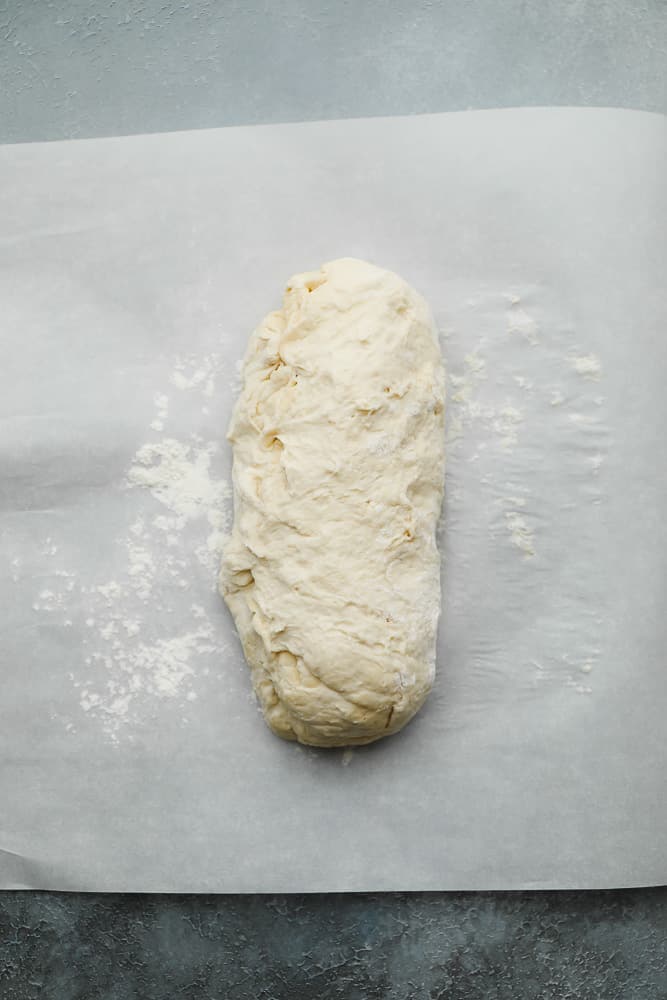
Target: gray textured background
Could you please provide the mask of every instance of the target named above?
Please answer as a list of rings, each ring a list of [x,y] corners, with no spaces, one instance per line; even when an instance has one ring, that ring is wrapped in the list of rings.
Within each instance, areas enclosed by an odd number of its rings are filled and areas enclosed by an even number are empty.
[[[74,0],[65,2],[0,0],[0,141],[16,141],[92,136],[255,123],[521,105],[580,104],[631,107],[663,111],[667,109],[667,9],[664,0],[357,0]]]
[[[336,0],[214,0],[171,3],[166,0],[0,0],[0,141],[12,142],[264,122],[522,105],[610,105],[667,111],[667,0]],[[667,996],[667,889],[605,893],[478,894],[309,897],[124,897],[5,892],[0,898],[0,996],[4,999],[50,998],[61,1000],[160,1000],[177,996],[231,1000],[460,1000],[548,1000],[665,1000]]]

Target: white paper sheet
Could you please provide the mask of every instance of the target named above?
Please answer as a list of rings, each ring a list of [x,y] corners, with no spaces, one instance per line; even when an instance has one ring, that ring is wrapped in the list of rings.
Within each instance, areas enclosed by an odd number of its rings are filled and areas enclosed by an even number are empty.
[[[0,884],[89,890],[274,891],[629,886],[667,881],[665,600],[667,575],[664,436],[667,362],[667,130],[664,118],[641,113],[550,108],[253,128],[0,148],[0,564],[1,759]],[[399,272],[423,292],[435,312],[449,371],[448,458],[442,622],[437,686],[425,709],[402,734],[363,750],[317,752],[273,738],[261,720],[230,619],[215,591],[217,550],[231,513],[226,429],[247,334],[276,305],[289,275],[342,255],[361,256]]]

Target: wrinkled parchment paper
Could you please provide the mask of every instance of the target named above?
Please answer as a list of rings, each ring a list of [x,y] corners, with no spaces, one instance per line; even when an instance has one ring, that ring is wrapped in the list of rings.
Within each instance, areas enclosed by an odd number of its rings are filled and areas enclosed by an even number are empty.
[[[667,421],[667,150],[665,118],[640,113],[552,108],[250,128],[0,148],[0,661],[1,665],[0,880],[5,887],[99,890],[214,891],[390,890],[629,886],[667,881],[665,604],[667,580],[664,428]],[[402,734],[364,750],[319,752],[276,740],[262,723],[230,619],[214,588],[219,549],[231,519],[229,451],[224,439],[247,337],[293,273],[342,255],[359,256],[400,272],[426,296],[436,316],[449,372],[447,499],[443,531],[443,605],[437,686],[425,709]]]

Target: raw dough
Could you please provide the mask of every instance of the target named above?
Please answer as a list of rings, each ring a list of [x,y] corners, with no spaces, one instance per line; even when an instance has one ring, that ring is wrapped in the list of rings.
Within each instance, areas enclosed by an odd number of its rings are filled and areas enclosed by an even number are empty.
[[[234,454],[235,522],[223,559],[220,588],[236,623],[266,722],[279,736],[315,746],[363,745],[400,730],[423,704],[434,680],[436,630],[440,607],[440,562],[435,533],[444,489],[444,370],[432,319],[425,301],[397,275],[349,257],[324,265],[321,270],[293,277],[285,292],[282,310],[271,313],[252,335],[245,361],[243,388],[228,431]]]

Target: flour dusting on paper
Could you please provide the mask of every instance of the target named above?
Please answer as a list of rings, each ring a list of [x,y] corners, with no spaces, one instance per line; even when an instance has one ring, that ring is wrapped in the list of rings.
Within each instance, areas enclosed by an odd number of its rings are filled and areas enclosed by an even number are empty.
[[[523,415],[522,410],[511,404],[507,404],[499,409],[493,421],[493,428],[500,439],[502,447],[507,448],[513,447],[518,442],[518,425],[523,421]]]
[[[595,381],[599,380],[601,368],[599,358],[592,354],[578,356],[571,356],[567,359],[574,371],[578,374]]]
[[[165,422],[168,416],[169,403],[169,399],[167,395],[163,393],[156,393],[154,396],[154,402],[156,409],[155,416],[150,425],[151,429],[158,431],[163,430]]]
[[[561,478],[572,490],[564,509],[575,511],[581,506],[595,507],[604,502],[603,474],[610,441],[605,419],[604,397],[591,391],[602,378],[602,364],[598,356],[585,349],[584,331],[576,331],[570,317],[560,314],[557,301],[545,310],[543,289],[533,288],[525,292],[479,293],[465,301],[458,325],[448,316],[444,348],[448,372],[447,433],[449,459],[446,493],[451,530],[456,531],[459,521],[487,539],[505,570],[502,584],[509,604],[516,600],[518,609],[525,608],[529,573],[538,591],[546,585],[542,576],[553,557],[552,525],[557,529],[563,512],[552,507],[549,491],[543,487],[543,470]],[[600,657],[602,623],[580,609],[595,605],[597,595],[584,593],[563,595],[565,621],[581,620],[580,633],[571,635],[571,647],[563,655],[546,641],[539,660],[527,660],[527,668],[541,683],[556,682],[578,694],[592,693],[590,673]],[[477,485],[472,496],[469,473],[458,476],[458,463],[476,463]],[[477,529],[470,527],[471,508]],[[465,551],[476,545],[471,537]],[[458,484],[467,483],[467,494]]]
[[[507,332],[521,337],[529,344],[534,347],[538,345],[539,341],[539,328],[536,320],[526,309],[521,306],[521,300],[518,295],[507,293],[504,297],[509,304],[507,323]]]
[[[211,460],[217,449],[216,443],[197,441],[189,444],[169,437],[157,442],[149,442],[139,449],[127,474],[127,483],[131,486],[143,486],[149,489],[155,498],[177,516],[172,523],[181,525],[206,513],[214,506],[221,505],[230,496],[228,484],[211,476]]]
[[[175,544],[186,522],[204,518],[209,528],[206,539],[195,547],[195,554],[202,565],[211,572],[218,568],[229,525],[228,503],[231,497],[231,489],[227,482],[211,474],[211,462],[218,449],[217,442],[203,442],[199,437],[188,443],[165,437],[162,441],[145,444],[137,452],[127,475],[127,483],[131,486],[143,486],[172,513],[173,517],[155,517],[152,525],[165,533],[167,544]]]
[[[524,557],[529,558],[535,555],[533,530],[526,520],[526,511],[527,501],[525,497],[505,497],[500,501],[503,511],[506,527],[513,545],[523,553]]]
[[[222,367],[222,361],[220,355],[212,353],[201,357],[191,356],[185,357],[177,356],[169,381],[179,390],[185,390],[200,389],[204,397],[209,399],[213,396],[216,378]]]
[[[240,394],[243,384],[243,378],[244,358],[239,358],[235,363],[234,374],[230,382],[230,386],[234,397],[236,397]]]
[[[486,422],[494,416],[495,411],[480,401],[479,385],[486,380],[487,376],[485,359],[478,349],[465,356],[462,370],[448,370],[449,391],[449,408],[446,433],[447,440],[450,445],[463,437],[465,428],[475,422]]]
[[[183,438],[170,434],[148,440],[138,448],[127,468],[123,488],[138,498],[141,490],[144,496],[113,544],[115,569],[113,577],[90,582],[62,566],[52,571],[50,585],[41,587],[33,602],[34,611],[60,616],[60,625],[70,627],[77,619],[83,634],[84,671],[71,672],[70,680],[77,691],[82,712],[96,720],[111,743],[132,737],[134,729],[155,711],[155,701],[169,701],[183,708],[181,723],[187,724],[186,706],[197,699],[197,678],[209,676],[211,657],[220,657],[224,649],[217,625],[201,603],[188,597],[194,579],[207,579],[210,594],[215,591],[220,555],[229,525],[231,491],[228,481],[214,470],[221,445],[192,432]],[[201,359],[176,357],[169,380],[174,389],[208,399],[213,395],[221,360],[214,354]],[[164,432],[174,406],[166,392],[158,391],[153,394],[154,415],[148,426],[155,435]],[[43,546],[44,554],[55,559],[59,550],[48,537]],[[69,721],[66,729],[76,732],[76,721]]]

